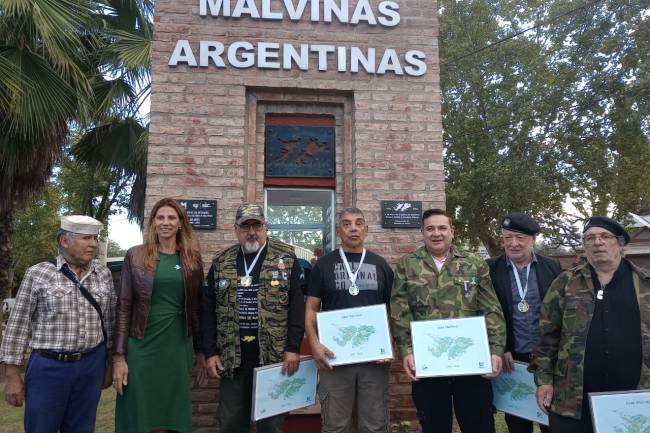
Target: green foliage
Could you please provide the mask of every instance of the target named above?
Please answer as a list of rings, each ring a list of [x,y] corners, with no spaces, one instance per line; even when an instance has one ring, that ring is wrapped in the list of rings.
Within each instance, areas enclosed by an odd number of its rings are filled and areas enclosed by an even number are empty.
[[[107,257],[124,257],[126,254],[126,250],[125,250],[115,241],[109,238],[108,242]]]
[[[102,222],[107,223],[109,216],[118,212],[119,208],[124,208],[128,205],[129,197],[129,187],[131,183],[130,177],[124,175],[123,171],[112,167],[99,166],[94,168],[83,162],[70,158],[66,158],[57,177],[61,185],[62,191],[65,195],[65,207],[68,213],[88,215],[93,217]]]
[[[568,1],[514,3],[504,0],[440,0],[440,45],[445,161],[447,180],[447,207],[453,211],[458,226],[457,235],[470,244],[483,243],[491,254],[499,252],[498,223],[506,213],[516,211],[527,212],[540,221],[553,246],[572,245],[577,240],[575,222],[594,213],[621,217],[650,203],[650,178],[646,174],[650,161],[648,95],[649,15],[641,13],[644,1]],[[578,212],[572,215],[562,207],[569,196]]]
[[[147,119],[140,119],[139,108],[149,95],[149,82],[153,2],[148,0],[4,0],[0,4],[0,257],[0,299],[10,286],[10,271],[14,266],[10,246],[15,210],[29,204],[29,200],[44,187],[70,138],[70,130],[80,134],[91,133],[91,140],[104,146],[119,146],[132,152],[127,155],[119,151],[120,160],[114,158],[98,162],[83,159],[83,152],[78,152],[73,171],[91,173],[89,185],[83,185],[77,179],[70,207],[106,222],[112,206],[128,203],[135,217],[140,216],[143,209],[147,130]],[[121,195],[129,185],[135,190],[129,201],[125,203]],[[116,136],[115,131],[129,130],[131,134]]]
[[[23,276],[26,269],[35,264],[56,256],[57,251],[56,242],[56,236],[60,223],[59,217],[62,206],[62,193],[56,184],[50,182],[43,191],[31,200],[24,209],[16,212],[13,227],[12,245],[14,264],[13,287],[17,287]]]

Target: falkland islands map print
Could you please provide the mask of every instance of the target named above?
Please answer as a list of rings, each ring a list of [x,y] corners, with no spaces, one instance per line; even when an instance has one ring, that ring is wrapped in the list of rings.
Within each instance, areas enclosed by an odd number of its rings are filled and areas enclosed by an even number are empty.
[[[327,360],[332,366],[374,361],[393,358],[392,343],[388,323],[387,311],[385,304],[377,304],[368,306],[328,311],[317,313],[317,325],[320,342],[333,352],[336,357]]]
[[[316,399],[317,369],[315,361],[310,357],[302,357],[299,368],[291,377],[281,374],[282,363],[256,368],[254,372],[252,419],[255,421],[315,404]]]
[[[456,376],[460,375],[483,374],[491,372],[491,359],[484,316],[474,317],[420,321],[411,322],[411,330],[416,372],[416,377]]]
[[[541,411],[537,404],[535,396],[536,389],[533,374],[527,371],[527,364],[515,362],[514,368],[511,373],[502,372],[499,376],[491,381],[493,392],[493,403],[497,410],[546,425],[548,425],[548,416]]]
[[[650,389],[636,391],[609,393],[589,393],[594,429],[596,433],[650,433]]]

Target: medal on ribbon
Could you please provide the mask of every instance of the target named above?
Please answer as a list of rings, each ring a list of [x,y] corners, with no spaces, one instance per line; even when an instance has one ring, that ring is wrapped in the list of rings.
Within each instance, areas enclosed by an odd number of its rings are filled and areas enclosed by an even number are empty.
[[[344,252],[342,247],[339,247],[339,254],[342,261],[346,270],[349,280],[351,284],[348,290],[351,296],[357,296],[360,292],[359,288],[356,284],[357,275],[364,261],[366,253],[366,249],[364,247],[363,249],[361,258],[357,268],[354,274],[351,270],[350,265]]]
[[[523,313],[529,311],[530,307],[527,301],[522,299],[517,305],[518,310]]]
[[[530,307],[528,303],[525,299],[527,294],[528,286],[528,281],[530,272],[531,262],[526,267],[526,279],[525,284],[522,289],[521,281],[519,276],[519,272],[517,268],[513,262],[512,267],[518,291],[521,301],[517,304],[517,308],[519,312],[525,313],[529,311]]]
[[[240,277],[240,287],[251,287],[253,283],[253,278],[250,274],[254,268],[262,252],[266,246],[266,242],[258,251],[253,261],[249,267],[246,260],[246,255],[242,247],[241,252],[242,250],[242,255],[245,274],[244,276]]]

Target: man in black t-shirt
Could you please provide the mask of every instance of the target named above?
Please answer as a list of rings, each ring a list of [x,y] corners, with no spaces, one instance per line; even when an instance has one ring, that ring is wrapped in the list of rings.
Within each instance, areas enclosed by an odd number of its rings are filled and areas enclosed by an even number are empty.
[[[326,359],[336,356],[331,350],[320,343],[317,331],[316,312],[378,304],[388,304],[393,280],[393,272],[384,259],[364,248],[364,241],[368,233],[368,228],[362,211],[356,208],[346,208],[340,212],[337,222],[337,233],[341,241],[340,248],[318,259],[312,270],[307,291],[305,326],[313,355],[320,368],[318,392],[321,405],[322,433],[346,431],[351,423],[353,408],[357,407],[359,431],[373,433],[386,433],[388,424],[388,402],[389,362],[364,363],[332,367]]]

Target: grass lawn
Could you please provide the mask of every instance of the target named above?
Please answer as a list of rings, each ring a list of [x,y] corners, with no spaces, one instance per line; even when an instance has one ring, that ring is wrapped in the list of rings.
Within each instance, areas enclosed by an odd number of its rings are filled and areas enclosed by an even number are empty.
[[[95,433],[114,433],[114,420],[115,392],[111,387],[103,392],[98,409],[98,414]],[[16,408],[9,405],[3,399],[0,402],[0,418],[2,421],[0,424],[0,433],[23,433],[23,408]],[[507,429],[502,412],[496,415],[496,433],[507,433]],[[535,432],[539,432],[539,428],[535,428]],[[304,432],[307,433],[318,433],[316,432]]]

